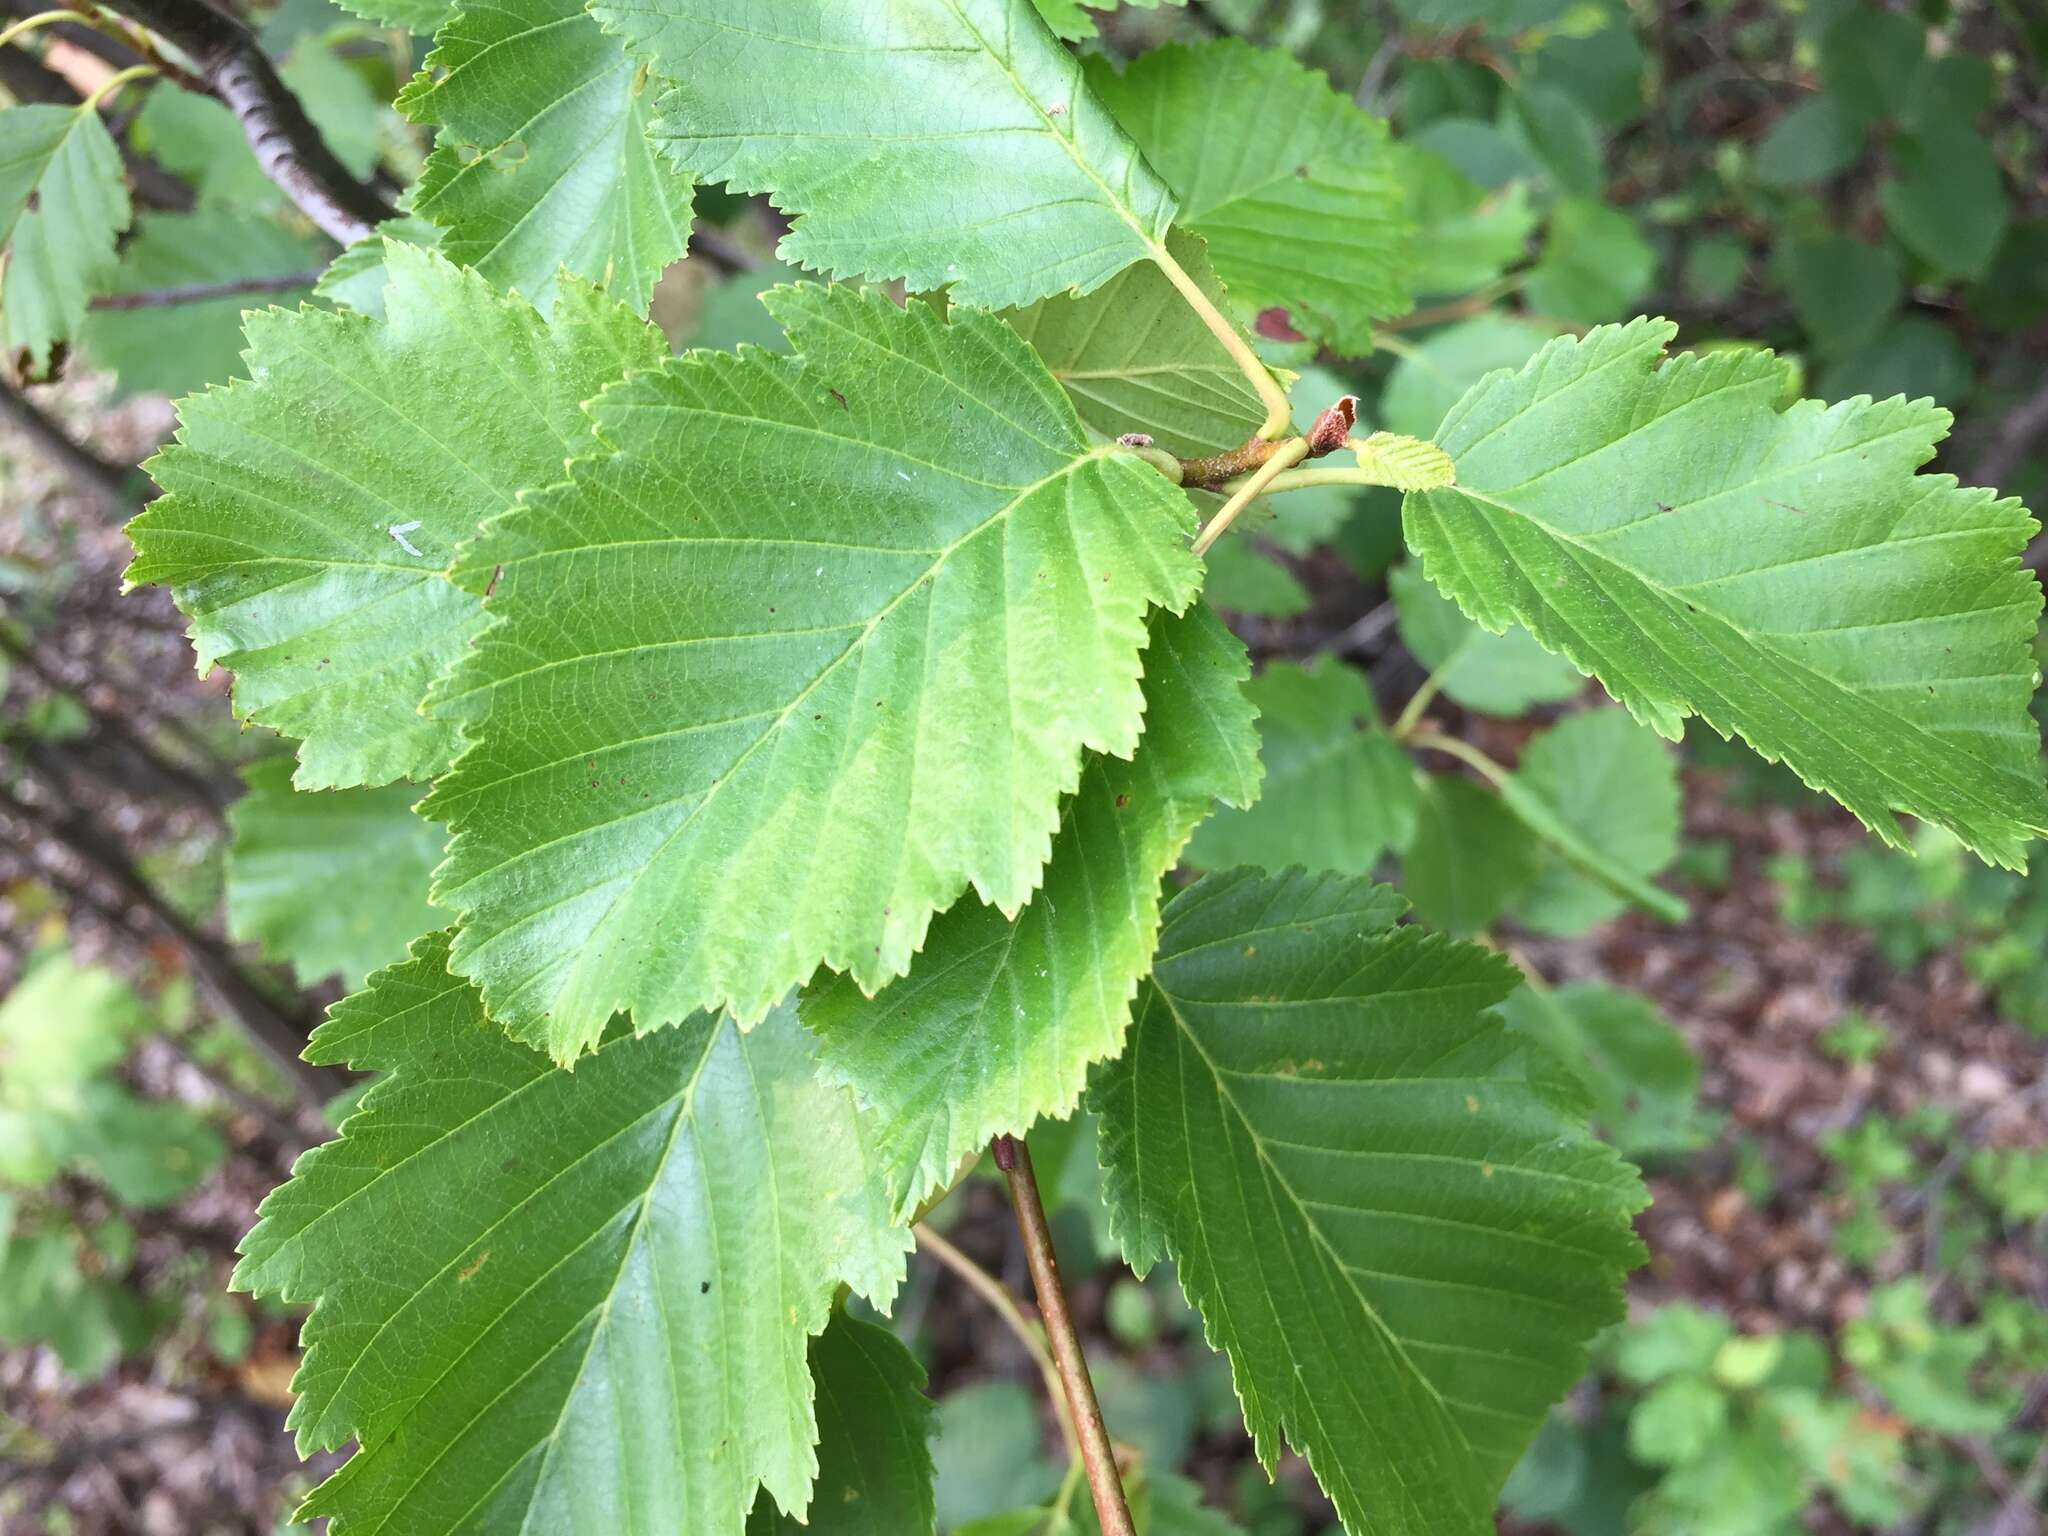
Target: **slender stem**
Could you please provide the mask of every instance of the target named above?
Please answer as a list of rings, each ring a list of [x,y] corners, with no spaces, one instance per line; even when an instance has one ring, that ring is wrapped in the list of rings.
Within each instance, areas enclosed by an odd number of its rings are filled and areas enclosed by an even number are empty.
[[[94,310],[123,311],[168,307],[226,297],[292,292],[313,287],[321,277],[318,271],[296,272],[187,284],[137,292],[98,295],[89,302]]]
[[[35,13],[23,18],[0,30],[0,48],[37,28],[59,22],[78,22],[84,19],[79,13],[67,8],[61,8]]]
[[[1162,243],[1152,247],[1152,259],[1231,357],[1260,396],[1268,414],[1257,435],[1268,440],[1285,436],[1292,428],[1292,410],[1284,390],[1235,325],[1216,306],[1189,273],[1171,255]]]
[[[1449,661],[1429,673],[1418,687],[1392,725],[1390,733],[1396,741],[1406,741],[1414,733],[1423,713],[1440,691]]]
[[[1297,438],[1284,444],[1239,487],[1200,532],[1193,546],[1194,554],[1203,555],[1228,528],[1242,510],[1261,494],[1284,471],[1308,455],[1309,445],[1305,439]]]
[[[1434,730],[1411,730],[1405,739],[1412,748],[1441,751],[1460,760],[1475,769],[1496,786],[1510,777],[1508,769],[1466,741]]]
[[[912,1229],[919,1248],[928,1252],[977,1294],[996,1312],[1037,1365],[1057,1418],[1071,1464],[1081,1465],[1082,1449],[1055,1362],[1048,1351],[1043,1331],[1032,1324],[1004,1285],[928,1224],[918,1221]]]
[[[100,102],[127,84],[140,79],[157,76],[162,73],[156,65],[148,63],[140,63],[116,72],[98,85],[81,103],[81,110],[91,111],[96,110]]]
[[[1050,1229],[1026,1146],[1020,1138],[997,1137],[991,1148],[994,1160],[1006,1175],[1039,1305],[1079,1438],[1083,1463],[1102,1536],[1136,1536],[1117,1465],[1059,1274]]]

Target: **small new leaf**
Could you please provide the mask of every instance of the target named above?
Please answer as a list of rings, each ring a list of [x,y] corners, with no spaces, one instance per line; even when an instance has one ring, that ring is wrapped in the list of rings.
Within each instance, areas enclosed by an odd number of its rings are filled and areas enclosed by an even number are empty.
[[[32,380],[46,376],[56,346],[76,340],[86,319],[88,299],[115,266],[115,236],[129,224],[131,207],[119,153],[95,107],[25,104],[0,110],[0,231],[6,262],[0,268],[0,300],[7,351],[22,354],[25,376]]]
[[[641,1039],[618,1027],[573,1075],[506,1037],[485,1015],[475,989],[446,972],[446,936],[434,934],[335,1010],[314,1037],[308,1057],[382,1074],[338,1139],[304,1156],[244,1242],[237,1286],[292,1303],[313,1302],[290,1420],[302,1450],[360,1441],[354,1458],[310,1496],[299,1518],[331,1517],[335,1536],[420,1536],[517,1529],[630,1536],[740,1536],[760,1489],[789,1515],[805,1512],[818,1465],[808,1344],[825,1326],[841,1283],[885,1306],[900,1280],[909,1235],[889,1223],[862,1126],[847,1093],[818,1083],[808,1038],[786,1008],[747,1033],[709,1015]]]
[[[1214,1343],[1225,1350],[1259,1457],[1272,1467],[1284,1437],[1303,1452],[1348,1529],[1402,1536],[1471,1536],[1492,1531],[1495,1496],[1547,1410],[1583,1370],[1587,1340],[1622,1313],[1621,1277],[1641,1255],[1629,1219],[1645,1200],[1637,1177],[1579,1123],[1577,1087],[1485,1010],[1512,990],[1518,973],[1496,953],[1395,924],[1404,904],[1391,890],[1346,879],[1238,871],[1202,880],[1167,906],[1152,983],[1141,997],[1127,1050],[1092,1087],[1112,1221],[1128,1257],[1142,1269],[1169,1254]]]
[[[899,311],[880,292],[798,285],[766,296],[799,355],[693,353],[609,391],[593,408],[611,455],[578,462],[568,483],[529,497],[466,552],[458,580],[497,575],[492,624],[434,699],[466,722],[474,743],[423,807],[455,832],[434,899],[463,915],[455,968],[480,982],[495,1020],[566,1061],[593,1043],[615,1010],[647,1030],[705,1007],[730,1007],[749,1023],[824,963],[872,991],[906,970],[932,918],[971,884],[983,900],[1013,914],[1035,889],[1084,750],[1129,757],[1141,730],[1140,660],[1151,607],[1185,608],[1198,582],[1185,497],[1149,466],[1115,446],[1090,447],[1065,395],[1013,332],[986,314],[943,321],[921,301]]]
[[[1804,401],[1776,410],[1783,371],[1768,352],[1661,355],[1674,326],[1640,319],[1549,344],[1519,372],[1482,379],[1448,415],[1436,438],[1457,464],[1458,485],[1408,496],[1404,529],[1429,578],[1490,631],[1517,622],[1601,683],[1640,720],[1676,740],[1689,713],[1745,740],[1843,803],[1887,842],[1904,846],[1893,810],[1942,824],[1992,862],[2019,867],[2027,841],[2048,829],[2036,727],[2026,712],[2036,681],[2029,645],[2043,604],[2039,584],[2016,560],[2037,525],[2016,500],[1916,472],[1951,418],[1929,401]]]

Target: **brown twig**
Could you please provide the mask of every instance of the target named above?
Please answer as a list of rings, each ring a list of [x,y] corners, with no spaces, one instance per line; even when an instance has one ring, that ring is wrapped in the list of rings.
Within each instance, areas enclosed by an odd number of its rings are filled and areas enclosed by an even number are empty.
[[[1038,1302],[1080,1446],[1082,1459],[1102,1536],[1135,1536],[1135,1528],[1125,1496],[1113,1448],[1105,1426],[1059,1273],[1050,1229],[1026,1146],[1020,1138],[997,1137],[990,1147],[997,1166],[1005,1172]]]
[[[146,495],[135,485],[135,472],[110,463],[76,441],[5,379],[0,377],[0,419],[7,420],[57,464],[78,488],[101,502],[109,512],[120,513],[139,505]]]
[[[282,293],[312,288],[321,275],[316,271],[304,271],[189,284],[139,292],[98,295],[89,302],[92,310],[125,311],[168,307],[226,297]]]
[[[224,944],[200,931],[152,886],[115,842],[73,804],[30,804],[9,787],[0,786],[0,820],[12,821],[32,841],[40,836],[66,849],[82,865],[116,889],[127,902],[141,909],[180,946],[194,974],[241,1026],[248,1039],[310,1107],[316,1107],[346,1085],[346,1079],[331,1070],[306,1063],[300,1058],[309,1032],[304,1022],[292,1019],[239,966]]]
[[[106,7],[160,35],[194,63],[197,81],[235,114],[262,169],[323,232],[344,245],[364,237],[395,212],[375,190],[355,180],[334,155],[245,25],[200,0],[111,0]]]

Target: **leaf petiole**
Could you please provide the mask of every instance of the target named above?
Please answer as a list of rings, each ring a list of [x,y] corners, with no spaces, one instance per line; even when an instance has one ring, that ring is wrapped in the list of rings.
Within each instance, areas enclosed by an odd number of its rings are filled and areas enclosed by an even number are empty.
[[[1286,471],[1308,455],[1311,447],[1305,438],[1296,438],[1283,444],[1256,470],[1239,484],[1230,497],[1198,535],[1192,548],[1196,555],[1204,554],[1228,528],[1242,510],[1265,491]]]
[[[1174,259],[1162,241],[1151,245],[1151,258],[1207,328],[1214,335],[1258,393],[1268,412],[1257,436],[1270,441],[1283,437],[1292,429],[1292,410],[1285,391],[1233,322],[1217,308],[1193,277]]]

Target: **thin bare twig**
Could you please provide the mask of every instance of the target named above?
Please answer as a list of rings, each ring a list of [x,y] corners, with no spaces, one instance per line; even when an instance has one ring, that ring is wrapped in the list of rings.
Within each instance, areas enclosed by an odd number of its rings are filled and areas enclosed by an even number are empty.
[[[334,155],[246,26],[201,0],[108,0],[107,8],[160,35],[193,62],[198,82],[235,114],[262,169],[323,232],[344,245],[364,237],[395,212],[375,190],[356,181]]]
[[[195,283],[139,292],[98,295],[89,302],[94,310],[125,311],[168,307],[226,297],[282,293],[311,288],[319,279],[318,271],[295,272]]]
[[[1103,1536],[1135,1536],[1135,1528],[1124,1492],[1112,1443],[1107,1432],[1058,1270],[1050,1229],[1026,1146],[1020,1138],[997,1137],[991,1148],[997,1166],[1005,1173],[1046,1331],[1079,1441],[1085,1473]]]
[[[1007,1287],[929,1225],[920,1221],[912,1227],[918,1245],[958,1277],[994,1310],[1037,1365],[1071,1461],[1082,1459],[1082,1448],[1057,1367],[1049,1352],[1043,1331],[1029,1321]]]
[[[0,418],[8,421],[58,465],[80,490],[96,498],[113,514],[132,509],[145,499],[143,491],[135,484],[135,472],[106,461],[75,440],[5,379],[0,377]]]

